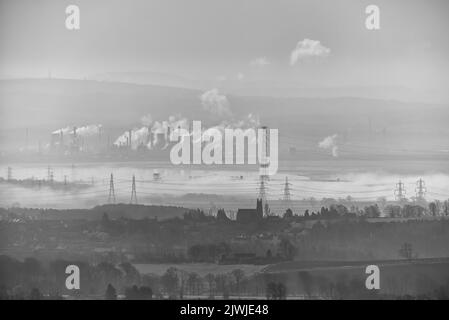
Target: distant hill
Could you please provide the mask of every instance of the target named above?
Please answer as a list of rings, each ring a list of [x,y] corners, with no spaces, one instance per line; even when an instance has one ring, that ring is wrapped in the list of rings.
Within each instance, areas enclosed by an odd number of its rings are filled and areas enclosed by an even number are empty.
[[[449,131],[447,120],[449,116],[449,105],[408,103],[391,100],[382,100],[345,97],[323,98],[288,98],[257,96],[244,96],[226,95],[233,114],[226,118],[220,118],[204,110],[199,97],[202,92],[197,90],[162,86],[80,80],[46,79],[27,79],[23,80],[0,80],[0,138],[2,146],[12,144],[23,145],[26,127],[32,130],[32,139],[48,141],[50,131],[70,125],[83,125],[101,122],[106,130],[116,128],[110,135],[114,138],[117,133],[140,125],[140,119],[149,112],[155,120],[165,120],[171,115],[179,114],[191,120],[201,120],[206,125],[218,124],[222,121],[237,121],[243,119],[250,113],[260,117],[261,123],[279,129],[284,147],[292,146],[302,149],[317,148],[317,143],[327,136],[337,134],[341,137],[339,143],[355,143],[357,148],[354,152],[371,150],[391,144],[393,150],[410,149],[449,149],[447,138]]]
[[[138,123],[142,116],[151,112],[156,117],[166,117],[168,108],[173,114],[188,110],[202,109],[198,99],[200,92],[187,89],[155,86],[81,80],[44,79],[40,80],[0,80],[0,111],[3,119],[8,119],[1,124],[8,128],[42,125],[56,128],[70,124],[100,123],[106,126],[121,126]]]
[[[103,81],[138,84],[163,86],[184,88],[193,89],[197,89],[207,87],[207,85],[201,81],[169,73],[145,71],[129,71],[127,72],[109,72],[90,75],[89,80]]]

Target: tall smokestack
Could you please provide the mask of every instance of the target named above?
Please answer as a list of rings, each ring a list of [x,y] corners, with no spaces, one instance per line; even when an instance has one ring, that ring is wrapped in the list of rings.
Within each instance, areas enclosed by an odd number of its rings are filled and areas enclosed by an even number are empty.
[[[148,126],[148,134],[146,144],[150,149],[152,146],[152,135],[151,128],[152,127]]]
[[[60,147],[62,147],[64,142],[63,139],[63,132],[61,129],[60,134],[60,143],[59,141]]]
[[[128,143],[129,148],[132,148],[132,142],[131,144],[132,140],[132,130],[129,130],[129,134]]]
[[[74,148],[74,150],[79,151],[79,147],[77,139],[77,128],[75,125],[73,128],[73,139],[72,148]]]
[[[171,127],[169,126],[168,125],[167,131],[167,135],[165,141],[166,144],[169,144],[170,142]]]

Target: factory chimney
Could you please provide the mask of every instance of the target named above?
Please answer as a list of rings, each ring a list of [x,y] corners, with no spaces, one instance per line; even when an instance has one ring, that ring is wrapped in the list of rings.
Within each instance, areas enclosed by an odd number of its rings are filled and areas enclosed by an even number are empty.
[[[60,138],[59,147],[62,147],[64,143],[63,136],[63,132],[64,131],[60,130]]]
[[[148,126],[148,134],[147,141],[146,145],[150,148],[152,147],[152,133],[151,128],[152,127]]]

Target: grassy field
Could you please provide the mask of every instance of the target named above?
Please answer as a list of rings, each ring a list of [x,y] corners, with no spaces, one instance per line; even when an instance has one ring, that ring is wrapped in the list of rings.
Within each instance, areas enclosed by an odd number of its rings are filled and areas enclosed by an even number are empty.
[[[310,277],[312,286],[317,285],[324,278],[333,283],[341,283],[350,284],[351,282],[358,283],[363,287],[367,276],[365,270],[368,265],[378,265],[380,272],[380,289],[379,293],[383,294],[406,295],[406,294],[413,295],[427,294],[443,286],[449,285],[449,259],[445,258],[437,259],[395,260],[362,261],[346,262],[289,262],[268,266],[263,269],[262,273],[269,275],[276,278],[289,279],[289,283],[301,283],[300,276],[306,274]]]

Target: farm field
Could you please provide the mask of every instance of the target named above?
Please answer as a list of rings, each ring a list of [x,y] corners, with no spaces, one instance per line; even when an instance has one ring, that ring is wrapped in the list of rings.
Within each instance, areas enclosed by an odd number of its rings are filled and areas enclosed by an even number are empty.
[[[312,292],[325,282],[338,285],[342,283],[351,284],[355,287],[353,288],[348,284],[348,290],[357,289],[362,289],[368,275],[364,272],[367,265],[378,265],[380,272],[380,289],[377,293],[381,294],[401,296],[406,295],[413,295],[415,296],[427,294],[438,290],[442,287],[449,284],[449,259],[445,258],[439,259],[420,259],[408,261],[404,260],[389,260],[367,261],[341,262],[289,262],[268,266],[262,270],[262,273],[273,279],[282,280],[292,285],[291,291],[296,291],[298,287],[304,289],[304,283],[307,283],[307,291]]]

